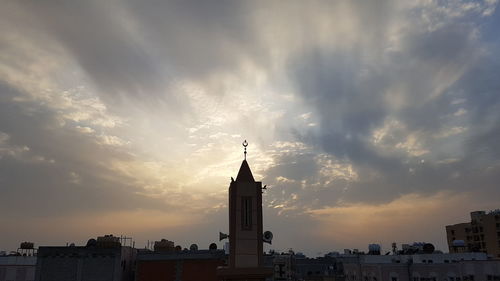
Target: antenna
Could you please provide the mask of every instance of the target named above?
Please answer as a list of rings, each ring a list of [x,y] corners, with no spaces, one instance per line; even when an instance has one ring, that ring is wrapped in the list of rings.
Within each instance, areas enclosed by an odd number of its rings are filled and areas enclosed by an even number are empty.
[[[246,160],[247,149],[248,143],[245,139],[244,142],[242,144],[244,148],[244,160]]]

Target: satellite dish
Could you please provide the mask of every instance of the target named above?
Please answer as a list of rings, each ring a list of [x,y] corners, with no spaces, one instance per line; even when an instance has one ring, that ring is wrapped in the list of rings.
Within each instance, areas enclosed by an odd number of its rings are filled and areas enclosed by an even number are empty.
[[[88,247],[95,247],[97,244],[97,240],[92,238],[90,239],[89,239],[86,245]]]
[[[435,249],[434,245],[430,243],[427,243],[423,245],[423,252],[427,254],[430,254],[434,252],[435,250]]]
[[[263,234],[263,242],[267,243],[272,244],[273,235],[271,231],[265,231]]]
[[[229,237],[229,235],[221,232],[219,232],[219,241],[221,241]]]

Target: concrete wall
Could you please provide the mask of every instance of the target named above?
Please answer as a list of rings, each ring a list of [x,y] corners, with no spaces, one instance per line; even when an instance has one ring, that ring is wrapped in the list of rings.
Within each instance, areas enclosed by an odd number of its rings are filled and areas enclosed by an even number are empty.
[[[391,263],[344,263],[344,271],[346,276],[346,280],[353,280],[362,281],[366,280],[375,281],[387,280],[392,281],[419,280],[471,280],[471,276],[476,281],[480,280],[482,281],[500,279],[500,260],[464,260],[446,263]]]
[[[135,264],[135,249],[128,247],[107,248],[87,247],[40,247],[38,253],[38,261],[36,267],[35,281],[129,281],[133,280]]]
[[[33,256],[0,256],[0,281],[33,281],[35,278],[35,269],[37,257]]]
[[[219,281],[216,274],[216,270],[218,266],[223,266],[224,262],[222,260],[208,259],[203,260],[160,260],[156,261],[152,260],[146,261],[138,261],[137,268],[136,281],[155,281],[159,280],[166,281],[175,281],[179,280],[186,281]]]

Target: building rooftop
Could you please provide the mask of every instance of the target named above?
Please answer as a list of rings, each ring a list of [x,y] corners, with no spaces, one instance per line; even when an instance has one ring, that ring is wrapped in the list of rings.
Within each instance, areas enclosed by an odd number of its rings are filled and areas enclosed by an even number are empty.
[[[0,265],[36,265],[37,257],[35,256],[0,256]]]
[[[171,252],[140,252],[136,258],[141,261],[164,260],[189,260],[212,259],[222,259],[226,258],[225,250],[199,250],[195,251],[191,251]]]

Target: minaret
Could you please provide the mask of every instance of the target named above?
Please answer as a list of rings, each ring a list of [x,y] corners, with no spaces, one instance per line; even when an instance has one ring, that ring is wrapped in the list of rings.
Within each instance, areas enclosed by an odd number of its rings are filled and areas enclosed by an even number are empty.
[[[267,268],[263,267],[263,232],[262,209],[262,183],[255,181],[249,166],[246,160],[246,146],[249,144],[245,141],[243,145],[245,148],[245,158],[242,163],[235,181],[232,179],[229,189],[229,243],[230,247],[229,262],[227,267],[218,268],[218,275],[223,281],[264,280],[272,274],[272,268]]]

